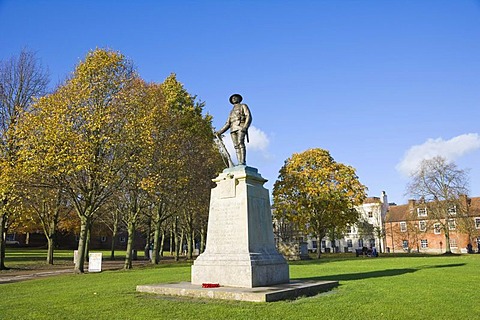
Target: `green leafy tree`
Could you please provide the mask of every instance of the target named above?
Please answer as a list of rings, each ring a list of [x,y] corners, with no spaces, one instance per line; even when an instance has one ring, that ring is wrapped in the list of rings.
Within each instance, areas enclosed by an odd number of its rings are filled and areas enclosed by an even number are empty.
[[[19,198],[18,192],[20,188],[18,185],[18,178],[22,176],[18,169],[17,163],[18,151],[18,143],[17,126],[22,116],[30,107],[35,98],[44,94],[46,90],[49,80],[48,72],[43,67],[33,52],[23,49],[19,55],[4,61],[0,61],[0,175],[0,270],[5,269],[5,236],[9,217],[18,212],[18,208],[21,202]]]
[[[462,197],[468,194],[468,177],[466,171],[458,168],[456,164],[448,161],[443,157],[438,156],[431,159],[423,160],[418,169],[411,174],[411,180],[407,187],[408,193],[420,200],[419,208],[426,210],[426,220],[430,221],[440,226],[440,230],[444,232],[445,236],[445,244],[446,254],[451,253],[450,242],[450,230],[456,228],[456,220],[467,215],[468,210],[465,202]]]
[[[319,148],[308,150],[302,153],[292,155],[280,170],[279,179],[274,183],[273,195],[276,219],[287,220],[294,224],[299,230],[307,234],[314,234],[319,241],[331,231],[342,230],[356,222],[358,218],[358,213],[354,206],[361,204],[366,196],[366,187],[360,183],[354,168],[334,161],[328,151]],[[320,258],[320,250],[317,250],[317,257]]]

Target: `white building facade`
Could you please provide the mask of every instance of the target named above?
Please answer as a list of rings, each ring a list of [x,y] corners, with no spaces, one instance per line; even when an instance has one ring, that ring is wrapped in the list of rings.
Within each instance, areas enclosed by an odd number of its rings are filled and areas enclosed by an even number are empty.
[[[363,204],[355,208],[360,212],[359,222],[349,227],[343,235],[339,235],[337,239],[323,238],[319,243],[316,238],[307,238],[308,249],[311,251],[316,251],[320,245],[321,252],[354,252],[358,249],[375,247],[380,252],[385,252],[386,245],[385,242],[385,218],[389,208],[387,196],[384,190],[380,197],[368,197]]]

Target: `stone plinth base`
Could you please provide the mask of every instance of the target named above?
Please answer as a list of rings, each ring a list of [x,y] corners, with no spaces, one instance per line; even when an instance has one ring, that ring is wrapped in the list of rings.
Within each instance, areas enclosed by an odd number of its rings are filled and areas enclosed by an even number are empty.
[[[196,259],[192,268],[192,285],[200,285],[207,283],[217,283],[222,286],[250,288],[285,283],[289,283],[289,267],[282,255],[278,253],[274,241],[271,210],[268,190],[262,186],[266,181],[259,173],[257,169],[245,166],[239,166],[226,169],[213,181],[218,185],[211,192],[208,226],[205,252]]]
[[[195,263],[192,267],[192,283],[199,285],[206,283],[217,283],[228,286],[250,288],[254,287],[285,283],[289,283],[289,267],[282,256],[276,252],[272,255],[266,254],[216,254],[204,255],[195,261]]]
[[[306,281],[292,281],[289,283],[251,288],[226,287],[210,288],[206,288],[186,282],[169,284],[147,285],[140,285],[135,289],[139,292],[151,293],[168,296],[178,296],[200,298],[206,298],[224,300],[232,300],[256,302],[271,302],[283,300],[289,300],[304,296],[312,296],[329,290],[339,285],[337,281],[318,281],[314,282]]]

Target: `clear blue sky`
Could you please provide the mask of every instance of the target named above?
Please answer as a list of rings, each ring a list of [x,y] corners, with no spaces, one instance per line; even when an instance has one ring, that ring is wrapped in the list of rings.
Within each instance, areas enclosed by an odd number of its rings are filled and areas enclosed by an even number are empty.
[[[218,129],[224,122],[230,109],[228,98],[232,93],[241,93],[252,111],[254,131],[247,152],[247,162],[269,180],[267,186],[270,190],[285,160],[294,153],[317,147],[329,150],[335,160],[355,167],[362,183],[368,186],[370,196],[379,196],[384,189],[392,202],[405,203],[408,197],[403,194],[409,178],[405,175],[421,158],[439,154],[455,161],[460,168],[470,169],[471,196],[480,196],[480,0],[415,0],[245,1],[52,1],[0,0],[0,59],[7,59],[25,47],[34,51],[51,72],[52,87],[62,81],[89,50],[99,47],[119,50],[135,63],[141,77],[148,81],[161,82],[173,71],[189,92],[206,102],[205,111],[214,116],[214,124]]]

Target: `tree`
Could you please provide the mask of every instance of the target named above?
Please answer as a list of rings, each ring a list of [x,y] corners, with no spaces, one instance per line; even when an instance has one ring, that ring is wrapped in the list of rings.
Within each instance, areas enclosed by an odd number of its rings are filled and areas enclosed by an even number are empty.
[[[175,222],[180,223],[181,233],[181,243],[185,238],[188,258],[192,259],[195,240],[195,231],[201,232],[202,227],[198,224],[206,220],[201,217],[208,214],[210,191],[214,184],[211,180],[223,167],[221,157],[214,144],[213,128],[210,115],[202,116],[204,104],[195,102],[195,97],[190,95],[176,79],[172,74],[162,85],[163,93],[171,110],[180,113],[179,124],[181,133],[178,146],[180,173],[178,177],[181,182],[177,193],[181,202],[181,210],[175,213],[180,218]]]
[[[445,236],[445,248],[447,254],[451,253],[450,244],[450,231],[455,224],[456,218],[467,215],[467,210],[465,201],[461,201],[462,197],[468,194],[468,177],[466,171],[459,169],[455,163],[447,161],[444,157],[436,156],[434,158],[422,161],[418,169],[412,173],[410,182],[407,187],[408,193],[420,200],[419,209],[425,209],[424,213],[428,219],[439,225]]]
[[[17,179],[19,175],[17,165],[18,140],[16,127],[23,113],[28,110],[35,98],[44,94],[46,90],[49,80],[48,72],[43,67],[37,58],[34,52],[23,49],[20,54],[5,61],[0,61],[0,169],[0,213],[0,269],[6,269],[5,264],[5,237],[8,217],[14,213],[16,209],[16,205],[18,186]]]
[[[119,177],[122,182],[120,188],[116,192],[116,208],[120,213],[125,226],[127,227],[128,237],[124,269],[132,269],[132,254],[134,247],[135,234],[138,221],[145,210],[150,204],[147,199],[147,193],[142,187],[142,180],[148,176],[148,171],[150,164],[148,157],[148,142],[150,131],[150,118],[151,106],[149,103],[149,86],[142,80],[137,78],[123,90],[119,94],[118,100],[121,101],[124,115],[128,121],[125,121],[123,129],[123,140],[124,148],[122,148],[123,153],[118,156],[128,159],[120,169],[118,173]]]
[[[54,264],[54,250],[56,246],[56,241],[60,220],[66,216],[71,209],[67,204],[62,193],[62,190],[58,189],[39,187],[31,187],[27,189],[27,193],[25,196],[27,208],[28,212],[33,212],[32,218],[34,221],[38,221],[42,228],[48,244],[46,260],[48,264]]]
[[[208,201],[212,183],[210,179],[220,170],[221,158],[218,152],[214,149],[211,116],[202,114],[204,104],[195,102],[195,96],[190,95],[183,86],[176,78],[175,74],[171,74],[161,85],[150,85],[150,103],[151,117],[144,123],[150,123],[150,135],[144,139],[149,143],[145,148],[148,152],[148,176],[142,180],[142,185],[148,192],[153,203],[153,214],[152,219],[155,235],[153,240],[152,263],[158,263],[158,256],[161,245],[160,239],[165,232],[165,222],[169,222],[176,245],[176,253],[183,238],[182,233],[186,236],[190,255],[191,255],[195,227],[203,220],[198,218],[208,210]]]
[[[299,230],[309,234],[314,234],[319,241],[326,236],[328,232],[345,229],[349,225],[354,224],[358,218],[358,213],[354,206],[361,204],[366,196],[366,187],[360,183],[355,173],[355,169],[350,166],[335,162],[328,151],[318,148],[308,150],[302,153],[292,155],[281,168],[278,180],[274,183],[273,195],[276,218],[289,221],[296,225]],[[320,250],[317,250],[317,257],[320,258]]]
[[[23,122],[23,159],[32,174],[49,174],[54,183],[49,187],[62,189],[68,200],[73,206],[80,220],[80,230],[78,250],[79,255],[75,267],[76,272],[84,273],[84,264],[87,245],[87,236],[93,222],[98,216],[100,209],[118,188],[122,182],[118,171],[132,159],[124,156],[129,145],[124,141],[126,124],[130,121],[128,110],[120,93],[128,88],[136,77],[132,64],[120,53],[102,49],[97,49],[88,53],[84,61],[79,63],[71,77],[52,94],[42,97],[36,102],[32,111]]]

